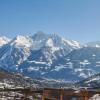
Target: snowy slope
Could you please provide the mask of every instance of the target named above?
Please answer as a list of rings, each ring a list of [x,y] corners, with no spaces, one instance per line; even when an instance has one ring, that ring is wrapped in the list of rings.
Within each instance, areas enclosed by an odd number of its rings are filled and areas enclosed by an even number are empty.
[[[100,94],[96,94],[89,99],[90,100],[100,100]]]
[[[94,47],[89,47],[91,46],[85,47],[81,45],[77,41],[66,39],[63,38],[56,34],[46,34],[42,32],[38,32],[32,36],[24,36],[20,35],[13,39],[8,43],[4,45],[0,48],[0,67],[12,72],[19,72],[30,77],[35,78],[39,78],[43,77],[44,78],[64,80],[77,80],[85,78],[94,74],[100,71],[100,67],[99,69],[100,63],[100,56],[99,51],[100,53],[100,48]]]
[[[9,41],[10,43],[10,39],[6,38],[8,37],[2,36],[4,37],[0,37],[0,47],[8,43]]]
[[[82,87],[88,87],[97,88],[97,90],[100,86],[100,73],[96,73],[98,74],[95,74],[77,83],[75,84]]]

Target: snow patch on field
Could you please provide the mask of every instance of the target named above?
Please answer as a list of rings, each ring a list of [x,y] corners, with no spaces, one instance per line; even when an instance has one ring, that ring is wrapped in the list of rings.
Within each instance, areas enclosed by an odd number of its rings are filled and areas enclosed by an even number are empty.
[[[62,69],[67,68],[63,66],[55,66],[55,69],[51,70],[52,71],[60,71]]]
[[[95,95],[88,100],[100,100],[100,94],[97,94]]]

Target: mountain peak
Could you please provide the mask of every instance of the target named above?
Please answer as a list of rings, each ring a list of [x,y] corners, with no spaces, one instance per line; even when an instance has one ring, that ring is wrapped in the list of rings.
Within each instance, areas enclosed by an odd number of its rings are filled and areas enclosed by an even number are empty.
[[[0,46],[1,46],[8,43],[9,41],[10,43],[10,39],[6,38],[8,37],[2,36],[4,37],[0,37]]]
[[[38,31],[38,32],[33,35],[35,36],[32,36],[33,40],[36,41],[43,40],[47,38],[48,36],[49,35],[41,31]]]
[[[44,35],[48,35],[42,31],[39,31],[34,34],[36,35],[41,35],[39,36]]]
[[[30,37],[28,36],[19,35],[13,39],[12,44],[17,46],[21,46],[30,47],[32,43],[32,41]]]

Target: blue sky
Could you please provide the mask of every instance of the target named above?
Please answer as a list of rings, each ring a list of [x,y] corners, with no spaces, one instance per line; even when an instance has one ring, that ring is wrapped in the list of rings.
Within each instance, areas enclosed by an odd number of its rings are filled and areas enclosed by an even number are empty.
[[[12,38],[19,34],[27,35],[29,34],[33,34],[40,30],[45,32],[46,33],[56,33],[63,37],[72,39],[77,40],[83,43],[87,42],[92,41],[100,40],[100,0],[0,0],[0,36],[2,36],[4,35],[9,37]]]

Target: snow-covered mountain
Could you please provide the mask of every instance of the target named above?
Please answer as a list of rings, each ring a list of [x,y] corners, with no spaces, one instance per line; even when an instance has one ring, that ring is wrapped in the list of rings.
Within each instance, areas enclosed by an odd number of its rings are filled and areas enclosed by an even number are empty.
[[[94,47],[83,47],[83,48],[76,50],[74,50],[66,56],[67,59],[65,60],[68,60],[67,63],[70,63],[74,66],[71,66],[74,73],[75,74],[77,74],[81,77],[87,78],[87,77],[92,75],[98,72],[100,72],[100,62],[99,64],[100,60],[100,48]]]
[[[46,34],[42,32],[38,32],[32,36],[24,36],[20,35],[11,40],[7,43],[6,44],[1,46],[0,51],[0,67],[8,71],[13,72],[19,72],[27,76],[34,78],[45,78],[61,80],[67,80],[69,81],[82,79],[92,75],[100,71],[99,65],[100,60],[100,56],[99,51],[100,53],[100,48],[89,46],[83,46],[78,42],[76,41],[63,38],[56,34]]]
[[[8,43],[9,41],[10,43],[10,39],[6,38],[8,37],[2,36],[4,37],[0,37],[0,47]]]
[[[85,45],[91,47],[95,47],[99,48],[100,46],[100,41],[93,41],[95,42],[90,42]]]
[[[77,83],[75,84],[78,86],[84,87],[97,88],[97,90],[100,86],[100,73],[96,73],[98,74],[95,74]]]

